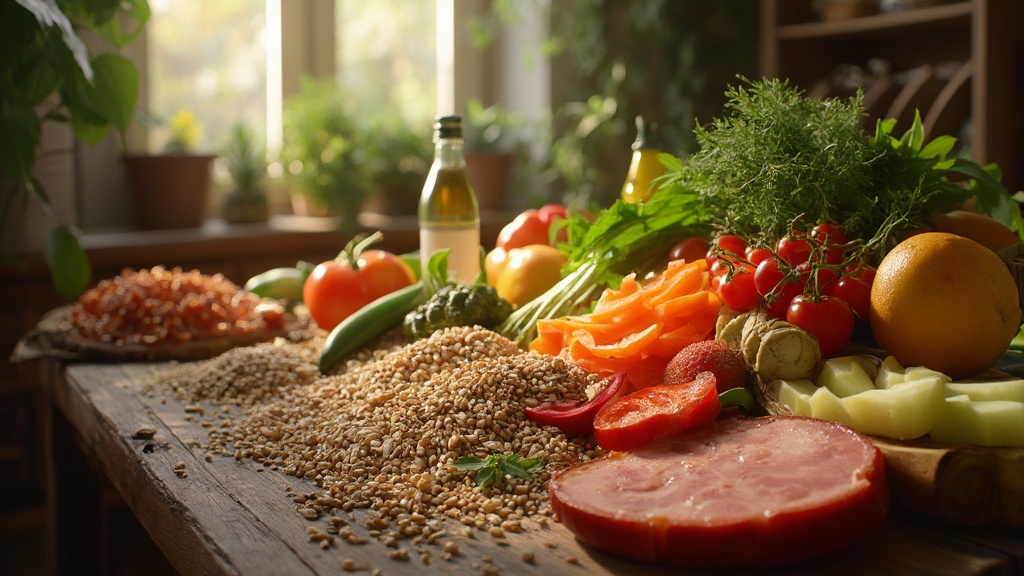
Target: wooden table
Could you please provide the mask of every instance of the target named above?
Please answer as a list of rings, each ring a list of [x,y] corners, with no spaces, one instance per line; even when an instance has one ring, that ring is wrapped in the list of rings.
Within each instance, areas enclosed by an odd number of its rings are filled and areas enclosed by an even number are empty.
[[[325,530],[331,523],[327,517],[310,520],[297,513],[292,495],[318,491],[313,484],[264,467],[251,461],[222,456],[208,457],[204,449],[211,420],[216,421],[218,407],[208,405],[203,415],[188,411],[172,398],[142,393],[139,377],[153,367],[143,364],[70,364],[49,360],[41,363],[46,391],[52,403],[47,448],[50,463],[51,533],[49,548],[56,573],[82,572],[95,565],[94,535],[79,522],[98,509],[96,482],[80,472],[92,463],[106,475],[173,566],[182,574],[268,574],[279,575],[367,573],[512,574],[686,574],[669,566],[637,564],[619,559],[579,544],[567,530],[555,522],[498,538],[480,531],[467,539],[454,522],[447,536],[420,549],[405,541],[408,559],[394,559],[395,550],[372,538],[360,545],[337,540],[325,549],[310,539],[307,529]],[[915,519],[895,509],[879,534],[865,544],[826,561],[765,573],[804,574],[939,575],[1024,574],[1024,531],[1003,528],[959,529]],[[358,534],[366,534],[364,514],[337,513]],[[444,543],[451,541],[458,551],[444,560]],[[151,439],[137,433],[144,428],[156,430]]]

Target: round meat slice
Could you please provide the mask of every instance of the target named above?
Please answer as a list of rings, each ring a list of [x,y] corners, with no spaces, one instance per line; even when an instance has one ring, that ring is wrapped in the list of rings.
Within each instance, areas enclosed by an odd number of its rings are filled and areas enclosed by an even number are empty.
[[[668,561],[684,567],[751,567],[787,565],[822,556],[861,542],[880,528],[888,512],[890,501],[883,454],[864,436],[841,424],[804,417],[725,418],[700,431],[668,439],[631,452],[615,452],[555,474],[549,486],[552,507],[557,519],[585,543],[614,554],[642,561]]]

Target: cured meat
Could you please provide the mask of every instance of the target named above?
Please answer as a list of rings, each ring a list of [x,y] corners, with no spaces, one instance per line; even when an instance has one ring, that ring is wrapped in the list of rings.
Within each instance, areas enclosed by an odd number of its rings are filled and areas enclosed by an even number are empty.
[[[666,440],[631,452],[616,452],[555,474],[549,486],[552,507],[557,518],[582,541],[604,551],[642,561],[668,561],[684,567],[710,567],[775,566],[796,563],[847,548],[869,537],[882,526],[890,504],[884,457],[865,436],[837,423],[804,418],[770,417],[720,419],[704,430]]]

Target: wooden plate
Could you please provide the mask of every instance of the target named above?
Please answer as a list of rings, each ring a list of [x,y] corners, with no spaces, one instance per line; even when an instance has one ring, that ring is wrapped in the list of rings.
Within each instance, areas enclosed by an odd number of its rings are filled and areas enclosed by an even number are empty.
[[[307,319],[290,314],[286,316],[285,326],[280,329],[252,332],[244,334],[214,337],[182,343],[149,346],[137,344],[115,344],[88,340],[66,329],[65,319],[74,305],[66,305],[50,311],[40,320],[35,328],[20,339],[10,360],[12,363],[42,358],[56,358],[70,360],[130,362],[176,361],[190,361],[211,358],[236,347],[251,345],[281,337],[294,341],[300,341],[312,337],[313,331]]]

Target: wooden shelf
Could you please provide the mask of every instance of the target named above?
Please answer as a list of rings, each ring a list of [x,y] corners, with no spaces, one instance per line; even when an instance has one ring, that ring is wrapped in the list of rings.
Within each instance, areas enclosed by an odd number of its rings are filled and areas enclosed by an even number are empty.
[[[761,72],[766,77],[785,78],[793,85],[816,94],[840,95],[830,85],[837,71],[857,67],[865,71],[863,88],[868,128],[881,118],[897,118],[896,133],[908,128],[915,112],[921,112],[926,138],[944,135],[957,136],[975,161],[981,164],[997,163],[1002,172],[1004,185],[1012,192],[1024,189],[1024,110],[1020,105],[1024,83],[1024,68],[1020,64],[1024,51],[1024,2],[1008,0],[961,0],[930,7],[830,21],[819,21],[810,9],[811,0],[761,0]],[[889,73],[875,73],[872,61],[887,62]]]
[[[807,39],[833,39],[884,34],[900,34],[912,32],[934,31],[953,26],[969,25],[973,11],[970,1],[951,4],[868,16],[839,21],[807,22],[779,25],[776,39],[780,41]]]

